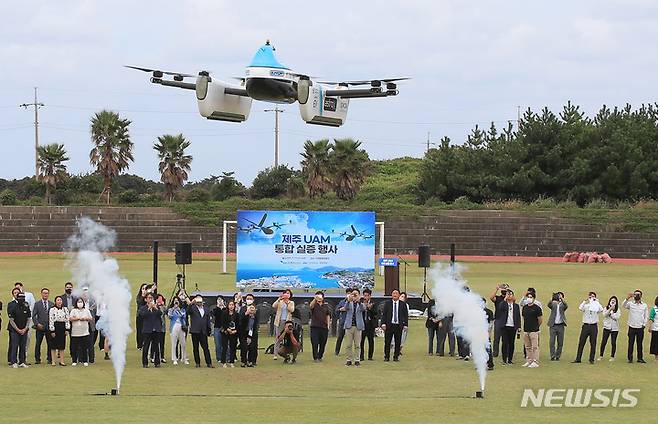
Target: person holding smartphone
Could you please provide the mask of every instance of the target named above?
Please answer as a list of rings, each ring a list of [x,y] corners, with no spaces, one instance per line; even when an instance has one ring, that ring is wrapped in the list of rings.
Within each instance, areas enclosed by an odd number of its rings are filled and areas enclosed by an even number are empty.
[[[312,349],[312,353],[314,362],[321,362],[323,358],[325,349],[327,343],[329,328],[331,320],[331,316],[328,305],[324,302],[324,293],[321,291],[317,291],[309,306],[311,311],[310,334]]]
[[[583,313],[582,324],[576,359],[571,363],[581,363],[582,356],[585,344],[589,338],[590,348],[589,363],[594,364],[597,340],[599,315],[604,309],[598,300],[595,292],[592,291],[588,293],[588,297],[580,304],[579,309]]]

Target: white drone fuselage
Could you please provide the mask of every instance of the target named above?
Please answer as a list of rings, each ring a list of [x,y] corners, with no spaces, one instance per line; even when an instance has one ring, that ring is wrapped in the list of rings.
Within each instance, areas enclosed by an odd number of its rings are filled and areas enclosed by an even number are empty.
[[[290,104],[298,102],[302,119],[310,124],[338,127],[345,123],[350,98],[384,97],[398,95],[397,86],[392,82],[398,79],[330,83],[314,82],[308,76],[296,73],[278,62],[274,56],[274,49],[268,42],[258,50],[251,63],[246,69],[244,78],[240,78],[240,85],[212,79],[208,72],[200,72],[194,84],[183,82],[183,78],[194,77],[190,75],[136,67],[132,68],[153,73],[152,83],[181,88],[195,90],[200,114],[207,119],[234,122],[242,122],[248,119],[251,107],[252,99],[272,103]],[[351,89],[348,85],[369,85],[368,89]],[[164,75],[173,75],[173,81],[164,79]],[[386,84],[383,88],[382,81]]]

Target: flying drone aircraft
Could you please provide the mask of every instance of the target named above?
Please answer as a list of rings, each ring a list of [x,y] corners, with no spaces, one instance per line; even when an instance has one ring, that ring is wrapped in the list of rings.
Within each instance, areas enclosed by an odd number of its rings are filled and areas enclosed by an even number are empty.
[[[358,232],[353,225],[350,225],[352,232],[351,234],[347,232],[343,232],[339,234],[339,237],[345,237],[346,242],[347,241],[352,241],[357,238],[359,238],[364,239],[364,240],[373,238],[373,235],[366,236],[364,232]]]
[[[298,101],[302,119],[307,123],[312,124],[339,127],[345,122],[350,99],[394,96],[398,94],[396,82],[407,78],[392,78],[335,82],[325,81],[314,81],[307,75],[297,73],[278,62],[274,54],[275,49],[268,40],[255,54],[245,73],[245,77],[238,78],[240,84],[233,84],[213,79],[208,71],[201,71],[196,75],[132,66],[126,67],[153,74],[150,80],[154,84],[191,90],[195,90],[200,115],[211,120],[235,122],[244,122],[249,116],[252,100],[291,104]],[[196,82],[186,82],[185,78],[196,78]],[[351,88],[359,86],[369,86],[365,88]]]
[[[257,223],[246,218],[243,218],[252,225],[241,230],[249,233],[252,231],[262,231],[264,234],[269,235],[273,234],[275,232],[271,229],[274,227],[279,228],[281,227],[275,225],[267,226],[264,225],[267,218],[266,212],[262,217],[259,223]],[[277,225],[282,225],[281,223]]]

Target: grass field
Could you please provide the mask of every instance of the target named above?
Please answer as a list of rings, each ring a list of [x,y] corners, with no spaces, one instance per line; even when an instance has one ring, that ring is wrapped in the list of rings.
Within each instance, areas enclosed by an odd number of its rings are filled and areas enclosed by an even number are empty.
[[[28,370],[0,368],[2,411],[0,422],[128,422],[152,422],[164,419],[203,422],[272,422],[307,423],[311,422],[432,423],[516,422],[523,420],[535,423],[589,422],[593,423],[652,422],[658,419],[658,365],[646,354],[648,365],[628,364],[625,360],[627,341],[624,330],[619,333],[617,362],[601,362],[594,365],[569,363],[575,355],[580,318],[577,306],[589,290],[595,289],[604,302],[612,293],[620,297],[636,288],[644,289],[646,301],[652,302],[658,292],[658,265],[595,265],[548,263],[467,263],[466,276],[473,290],[488,298],[496,282],[507,281],[518,292],[532,285],[538,290],[539,300],[545,303],[553,291],[563,290],[569,303],[567,335],[562,363],[548,362],[548,331],[543,325],[540,343],[542,366],[535,370],[520,367],[522,348],[517,341],[516,366],[499,367],[488,375],[485,400],[469,399],[479,387],[472,363],[426,356],[427,338],[423,320],[412,322],[404,355],[399,363],[383,363],[382,358],[382,340],[377,340],[376,360],[357,369],[344,367],[344,358],[328,355],[323,364],[312,363],[309,346],[295,366],[287,366],[264,355],[260,356],[259,367],[251,369],[198,369],[167,364],[160,369],[142,369],[132,334],[130,338],[128,360],[120,397],[94,396],[115,386],[111,362],[103,361],[87,368],[33,366]],[[608,408],[520,408],[523,388],[641,388],[638,406],[632,409]],[[64,258],[57,256],[16,257],[0,256],[0,297],[6,305],[13,281],[22,281],[37,297],[40,287],[49,286],[53,295],[60,293],[69,275]],[[196,259],[187,270],[189,289],[197,283],[202,290],[232,290],[235,274],[220,275],[217,259]],[[139,282],[151,279],[151,262],[147,255],[120,255],[121,273],[129,279],[135,291]],[[161,291],[169,295],[177,271],[172,258],[163,256],[160,263]],[[410,292],[422,290],[421,274],[416,266],[409,266],[408,287]],[[3,330],[0,336],[0,352],[7,352],[6,312],[3,312]],[[329,338],[328,351],[332,353],[335,339]],[[260,339],[261,347],[268,345],[269,339]],[[644,349],[648,352],[649,340],[646,336]],[[625,327],[627,315],[624,311],[622,319]],[[235,262],[229,262],[231,273]]]

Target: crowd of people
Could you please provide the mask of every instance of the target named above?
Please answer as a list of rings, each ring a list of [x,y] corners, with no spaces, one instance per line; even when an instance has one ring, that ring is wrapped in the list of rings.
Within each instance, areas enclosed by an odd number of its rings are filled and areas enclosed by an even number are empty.
[[[187,354],[188,334],[191,339],[194,365],[201,368],[201,353],[206,367],[214,368],[208,338],[214,339],[214,360],[224,368],[234,367],[239,358],[240,367],[254,367],[258,364],[261,311],[253,294],[236,293],[232,298],[217,297],[215,306],[208,307],[200,295],[190,296],[182,289],[168,302],[154,284],[142,284],[136,296],[136,344],[141,353],[142,367],[158,367],[167,362],[165,346],[167,329],[170,343],[169,359],[173,365],[191,364]],[[308,325],[313,362],[322,362],[332,324],[336,326],[335,355],[339,355],[344,344],[346,366],[360,366],[364,360],[373,361],[376,336],[384,336],[383,361],[399,361],[408,332],[409,309],[405,293],[395,289],[382,305],[373,302],[371,290],[346,289],[345,297],[332,309],[321,291],[316,292],[309,305],[310,315],[307,322],[301,322],[291,290],[284,290],[271,305],[271,323],[275,342],[264,351],[287,364],[295,364],[304,344],[304,325]],[[46,364],[66,366],[68,351],[71,366],[88,366],[95,362],[96,341],[106,360],[110,358],[108,341],[101,328],[105,305],[94,301],[85,287],[75,292],[72,282],[66,282],[63,294],[51,300],[49,288],[42,287],[38,301],[19,281],[12,290],[12,299],[7,305],[9,344],[7,362],[13,368],[29,368],[28,347],[34,336],[34,364],[41,364],[44,339],[46,347]],[[489,327],[490,346],[488,368],[493,371],[495,357],[501,357],[503,366],[513,365],[516,339],[523,339],[523,367],[539,368],[540,336],[543,324],[547,324],[550,359],[558,362],[562,358],[567,321],[568,304],[562,292],[553,293],[547,305],[542,305],[534,288],[528,288],[519,302],[508,284],[498,284],[490,297],[494,310],[488,308],[484,298],[482,305]],[[610,361],[615,360],[622,310],[628,310],[628,362],[644,363],[643,346],[645,330],[651,334],[650,351],[658,363],[658,296],[650,307],[642,299],[642,290],[634,290],[621,302],[613,295],[604,306],[593,291],[579,304],[582,322],[574,363],[581,363],[585,348],[589,342],[589,363],[603,360],[610,341]],[[436,308],[434,300],[430,300],[427,310],[428,355],[454,356],[467,362],[471,357],[469,344],[454,329],[460,325],[453,316],[442,316]],[[600,319],[603,326],[601,344],[597,346]],[[544,321],[544,307],[549,318]]]

